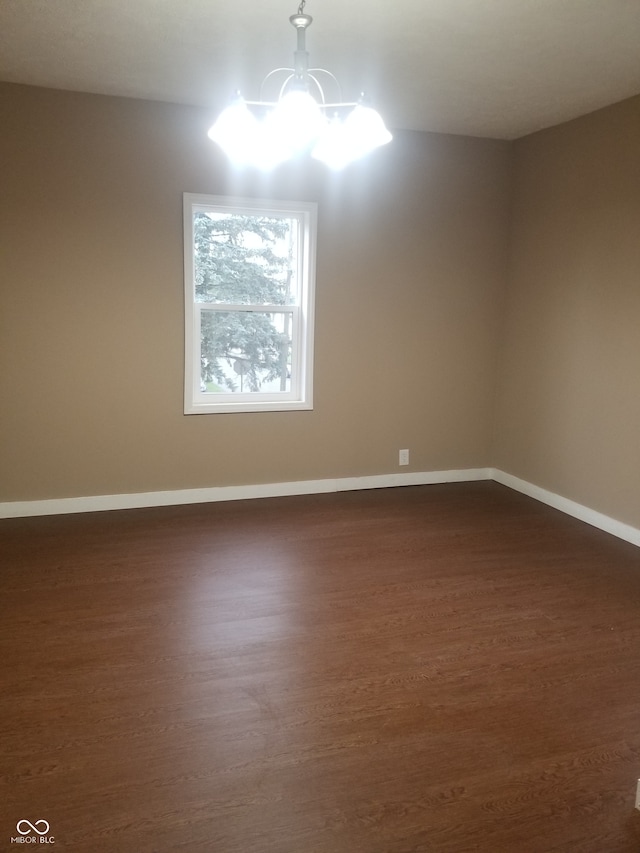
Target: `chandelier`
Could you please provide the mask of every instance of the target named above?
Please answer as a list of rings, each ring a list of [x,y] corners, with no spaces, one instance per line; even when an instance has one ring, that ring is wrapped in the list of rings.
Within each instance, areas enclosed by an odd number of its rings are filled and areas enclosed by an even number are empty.
[[[288,18],[298,34],[293,68],[276,68],[264,78],[260,91],[260,101],[247,101],[238,93],[209,130],[208,136],[219,145],[234,164],[268,170],[304,151],[334,169],[339,169],[393,139],[379,113],[367,105],[363,95],[358,101],[344,102],[340,86],[333,73],[321,68],[309,68],[309,56],[305,43],[306,31],[314,19],[303,11],[307,0],[302,0],[296,14]],[[280,76],[280,87],[276,100],[264,100],[263,96],[268,86],[276,86]],[[328,101],[324,91],[327,83],[338,98],[335,102]]]

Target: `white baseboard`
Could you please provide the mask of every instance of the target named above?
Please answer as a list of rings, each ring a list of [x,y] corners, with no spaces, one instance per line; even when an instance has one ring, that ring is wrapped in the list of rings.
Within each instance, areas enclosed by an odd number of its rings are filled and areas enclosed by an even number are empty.
[[[405,473],[372,476],[251,485],[94,496],[0,503],[0,518],[9,518],[89,512],[226,501],[368,489],[415,485],[486,480],[492,478],[492,468],[482,468],[429,472]]]
[[[328,479],[265,484],[94,496],[0,503],[0,518],[11,518],[140,508],[251,499],[416,485],[493,480],[535,499],[632,544],[640,547],[640,530],[568,499],[494,468],[478,468],[428,472],[399,473],[361,477]]]
[[[617,537],[640,547],[640,529],[619,521],[578,503],[563,497],[497,469],[494,469],[491,478],[497,482],[524,494]]]

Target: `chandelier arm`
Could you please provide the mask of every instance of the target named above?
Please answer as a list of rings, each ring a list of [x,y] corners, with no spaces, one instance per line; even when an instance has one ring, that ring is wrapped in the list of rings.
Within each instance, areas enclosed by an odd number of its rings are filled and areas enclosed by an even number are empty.
[[[326,99],[325,96],[324,91],[318,79],[309,71],[308,79],[314,83],[319,93],[321,101],[321,106],[324,107],[326,103]]]
[[[350,102],[325,102],[318,104],[319,108],[322,110],[349,108],[353,108],[360,105],[360,102],[356,101]],[[252,100],[243,99],[243,103],[248,106],[263,107],[276,107],[280,101]]]
[[[321,104],[321,109],[325,110],[334,109],[339,109],[354,108],[360,105],[359,102],[337,102],[329,103],[330,102]]]
[[[295,69],[291,67],[281,67],[273,70],[266,75],[261,84],[259,92],[259,96],[262,101],[264,89],[267,82],[273,75],[284,72],[290,75],[287,79],[288,82],[295,73]]]
[[[336,87],[340,101],[343,97],[342,88],[338,80],[334,74],[326,69],[322,68],[310,68],[309,71],[309,75],[312,76],[316,83],[318,82],[314,75],[318,73],[322,73],[327,75],[332,80]]]
[[[278,100],[282,99],[285,92],[286,88],[290,81],[296,77],[296,74],[290,74],[285,80],[280,89]]]
[[[313,81],[320,95],[321,101],[323,106],[327,106],[325,91],[316,74],[321,73],[327,75],[331,80],[336,88],[339,100],[338,105],[347,106],[351,104],[342,101],[343,95],[341,86],[335,75],[326,69],[318,67],[309,69],[307,78]],[[245,101],[248,103],[258,104],[263,103],[271,103],[264,100],[264,94],[265,88],[269,80],[276,74],[287,73],[288,75],[280,89],[279,98],[283,95],[287,85],[296,77],[296,69],[289,67],[280,67],[273,70],[267,74],[263,80],[260,88],[258,101]],[[337,104],[333,103],[330,105],[334,106]]]

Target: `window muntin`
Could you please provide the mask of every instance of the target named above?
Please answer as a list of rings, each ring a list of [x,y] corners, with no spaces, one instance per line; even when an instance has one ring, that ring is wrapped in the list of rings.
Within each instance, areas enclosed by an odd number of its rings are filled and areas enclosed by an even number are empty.
[[[307,203],[242,200],[184,194],[185,249],[185,413],[245,411],[272,411],[312,408],[313,301],[315,262],[316,205]]]

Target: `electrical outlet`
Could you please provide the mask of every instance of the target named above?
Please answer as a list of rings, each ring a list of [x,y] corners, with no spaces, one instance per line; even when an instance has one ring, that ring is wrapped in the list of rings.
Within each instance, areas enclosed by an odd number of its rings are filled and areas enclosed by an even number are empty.
[[[400,449],[399,452],[399,466],[409,465],[409,449]]]
[[[636,793],[635,804],[635,808],[640,811],[640,779],[638,779]]]

